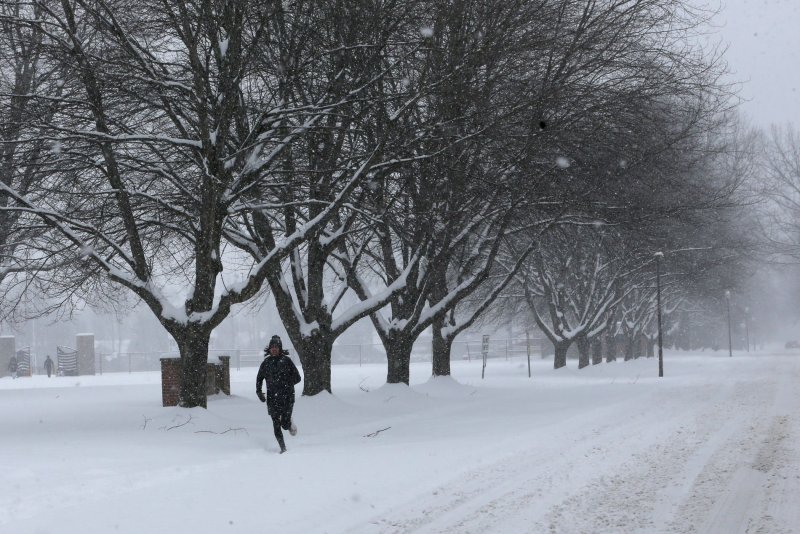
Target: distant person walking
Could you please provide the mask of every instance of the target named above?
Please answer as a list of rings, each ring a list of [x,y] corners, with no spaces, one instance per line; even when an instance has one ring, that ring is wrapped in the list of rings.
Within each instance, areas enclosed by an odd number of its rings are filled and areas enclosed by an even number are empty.
[[[17,378],[18,364],[17,357],[12,355],[9,361],[8,365],[8,369],[11,374],[13,380]]]
[[[54,368],[54,363],[50,356],[48,354],[44,363],[44,368],[47,374],[48,378],[50,377],[53,372]]]
[[[287,356],[288,352],[283,350],[280,336],[274,335],[265,350],[266,356],[259,369],[257,377],[256,389],[257,395],[261,402],[266,402],[268,411],[273,423],[274,433],[280,447],[280,454],[287,451],[285,444],[282,429],[289,431],[290,435],[295,436],[298,429],[292,420],[292,413],[295,400],[294,386],[301,381],[301,377],[293,361]],[[266,397],[262,390],[262,382],[266,382]]]

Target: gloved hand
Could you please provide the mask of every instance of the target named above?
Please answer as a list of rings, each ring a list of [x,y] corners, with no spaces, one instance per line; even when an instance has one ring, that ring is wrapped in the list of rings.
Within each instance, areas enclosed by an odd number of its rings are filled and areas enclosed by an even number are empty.
[[[259,391],[257,391],[257,395],[259,399],[262,403],[266,402],[266,398],[263,392]]]

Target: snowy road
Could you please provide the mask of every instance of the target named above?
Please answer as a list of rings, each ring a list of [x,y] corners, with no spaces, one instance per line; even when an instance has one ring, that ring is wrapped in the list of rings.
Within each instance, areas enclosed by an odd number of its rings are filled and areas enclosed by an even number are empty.
[[[157,373],[50,379],[43,377],[0,381],[0,457],[8,459],[0,487],[0,533],[31,534],[282,532],[287,533],[559,533],[745,533],[784,534],[800,532],[800,354],[667,354],[666,378],[657,379],[654,359],[603,364],[578,371],[574,366],[554,372],[547,361],[535,361],[532,380],[521,361],[490,361],[484,381],[477,362],[453,362],[454,380],[428,380],[429,364],[414,364],[411,387],[384,385],[385,366],[335,366],[334,395],[297,399],[296,418],[301,433],[288,440],[289,454],[279,456],[263,408],[253,395],[255,369],[244,369],[232,377],[233,396],[211,398],[208,410],[161,408]]]
[[[449,481],[382,516],[352,527],[350,532],[421,532],[466,533],[506,532],[601,533],[639,532],[714,533],[800,533],[800,357],[790,356],[748,362],[749,376],[740,376],[731,382],[712,380],[633,399],[606,406],[601,398],[583,414],[556,428],[540,428],[547,444],[524,449]]]

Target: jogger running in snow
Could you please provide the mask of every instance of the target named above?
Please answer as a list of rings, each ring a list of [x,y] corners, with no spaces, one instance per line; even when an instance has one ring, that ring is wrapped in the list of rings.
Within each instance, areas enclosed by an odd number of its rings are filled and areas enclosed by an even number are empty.
[[[259,369],[257,377],[256,390],[259,399],[267,404],[268,412],[272,419],[274,432],[282,453],[286,451],[282,429],[288,430],[291,435],[296,435],[297,429],[292,420],[292,413],[295,399],[294,386],[302,380],[295,365],[282,349],[282,342],[278,335],[272,337],[266,350],[266,356]],[[262,381],[266,381],[266,397],[262,391]]]

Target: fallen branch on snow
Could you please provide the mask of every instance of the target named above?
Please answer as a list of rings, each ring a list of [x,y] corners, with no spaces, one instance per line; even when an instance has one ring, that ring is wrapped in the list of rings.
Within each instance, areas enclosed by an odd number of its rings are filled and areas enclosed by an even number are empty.
[[[365,392],[369,392],[370,391],[369,388],[365,387],[362,385],[366,380],[366,378],[364,378],[359,384],[358,388]]]
[[[225,434],[232,431],[232,432],[236,433],[238,431],[244,431],[247,435],[247,431],[246,428],[230,428],[222,432],[218,432],[210,430],[199,430],[194,432],[197,433],[209,433],[219,435]]]
[[[376,431],[365,435],[364,437],[376,437],[379,433],[389,429],[392,427],[387,427],[383,429],[381,429]]]
[[[187,425],[192,420],[192,416],[190,415],[189,415],[187,420],[184,423],[165,428],[166,431],[172,430],[172,429],[181,427]]]

